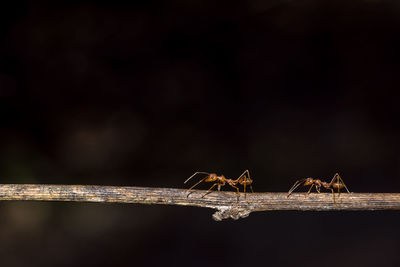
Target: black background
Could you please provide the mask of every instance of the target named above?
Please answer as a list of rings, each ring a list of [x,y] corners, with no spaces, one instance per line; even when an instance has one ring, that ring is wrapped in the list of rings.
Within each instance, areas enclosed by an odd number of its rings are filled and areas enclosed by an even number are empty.
[[[185,188],[183,181],[196,171],[217,172],[233,179],[249,168],[257,192],[286,192],[297,179],[311,176],[329,181],[335,172],[339,172],[352,192],[398,192],[400,168],[399,142],[400,26],[400,4],[395,1],[220,1],[193,0],[189,1],[33,1],[1,3],[0,11],[0,183],[36,183],[122,185]],[[399,212],[273,212],[255,213],[243,220],[216,222],[211,219],[212,210],[184,207],[78,203],[2,202],[0,206],[0,266],[256,266],[399,266]]]

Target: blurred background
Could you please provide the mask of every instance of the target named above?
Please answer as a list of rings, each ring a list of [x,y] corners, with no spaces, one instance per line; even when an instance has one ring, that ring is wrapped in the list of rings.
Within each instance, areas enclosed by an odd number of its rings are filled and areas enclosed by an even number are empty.
[[[250,169],[256,192],[286,192],[298,178],[312,177],[329,181],[338,171],[352,192],[399,192],[400,182],[399,104],[400,66],[400,4],[396,1],[357,0],[353,1],[282,0],[220,1],[197,0],[183,1],[10,1],[3,3],[0,12],[0,183],[88,184],[188,188],[182,182],[196,171],[214,172],[235,179],[246,169]],[[81,203],[0,202],[0,266],[247,266],[400,266],[400,217],[398,212],[272,212],[254,213],[244,220],[216,222],[211,219],[212,210],[187,207]]]

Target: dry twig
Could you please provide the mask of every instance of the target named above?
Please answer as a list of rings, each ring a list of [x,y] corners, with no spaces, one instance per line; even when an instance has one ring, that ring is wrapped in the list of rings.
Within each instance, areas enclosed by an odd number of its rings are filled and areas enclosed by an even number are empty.
[[[312,194],[296,193],[287,198],[287,193],[248,193],[246,200],[242,192],[238,203],[235,192],[213,192],[204,197],[205,190],[195,190],[188,197],[188,191],[184,189],[158,188],[132,187],[79,185],[47,185],[25,184],[0,184],[0,200],[70,201],[85,202],[101,202],[151,204],[160,204],[190,206],[210,208],[217,210],[212,216],[216,220],[230,218],[237,219],[247,217],[251,212],[258,211],[285,210],[308,210],[312,211],[349,210],[400,210],[400,194],[388,193],[341,193],[334,204],[331,193]]]

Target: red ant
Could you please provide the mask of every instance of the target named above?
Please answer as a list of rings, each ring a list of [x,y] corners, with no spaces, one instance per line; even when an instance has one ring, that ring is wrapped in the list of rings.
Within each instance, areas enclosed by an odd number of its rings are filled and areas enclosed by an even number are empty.
[[[332,179],[330,183],[324,182],[318,179],[308,178],[302,179],[295,182],[295,183],[289,191],[287,197],[291,195],[293,191],[303,183],[304,186],[312,185],[311,186],[306,194],[309,194],[314,185],[318,193],[320,193],[320,188],[323,187],[332,191],[333,200],[335,203],[335,198],[334,189],[338,189],[338,193],[340,196],[340,191],[341,187],[346,189],[349,194],[350,192],[347,187],[338,173],[336,173]]]
[[[235,185],[240,184],[244,186],[245,199],[246,197],[246,186],[250,186],[251,191],[254,193],[253,189],[251,185],[253,181],[250,177],[249,171],[245,170],[236,180],[229,179],[227,178],[223,175],[219,176],[217,174],[213,173],[200,172],[196,172],[183,183],[186,183],[191,179],[198,174],[206,174],[207,176],[202,179],[195,184],[190,188],[187,190],[189,191],[202,182],[215,182],[207,191],[202,197],[203,197],[211,192],[212,188],[213,188],[218,185],[218,191],[220,191],[221,187],[222,186],[223,186],[227,183],[232,187],[236,189],[237,199],[238,202],[239,200],[239,188]],[[192,192],[187,195],[189,196]]]

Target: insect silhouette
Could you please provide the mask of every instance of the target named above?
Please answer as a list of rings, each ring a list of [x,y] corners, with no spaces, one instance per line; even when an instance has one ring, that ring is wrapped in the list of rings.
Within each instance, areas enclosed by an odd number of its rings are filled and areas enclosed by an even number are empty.
[[[212,189],[216,186],[217,186],[219,192],[221,188],[221,187],[227,184],[236,189],[237,201],[239,201],[239,189],[237,186],[238,184],[243,185],[244,189],[245,197],[246,199],[246,186],[249,186],[252,192],[254,192],[252,187],[251,185],[253,181],[250,177],[249,171],[245,170],[236,180],[229,179],[224,176],[225,175],[220,175],[220,176],[214,173],[200,172],[196,172],[191,176],[184,182],[185,184],[195,176],[199,174],[202,174],[207,175],[199,181],[198,182],[188,189],[188,191],[192,190],[192,189],[202,182],[214,182],[214,183],[207,191],[202,197],[203,197],[210,193]],[[189,195],[194,192],[189,192],[188,197]]]
[[[314,185],[318,193],[320,193],[321,186],[332,191],[333,200],[335,203],[335,194],[334,189],[337,189],[338,195],[340,195],[340,191],[341,187],[346,189],[349,194],[350,192],[347,187],[338,173],[336,173],[332,179],[330,183],[325,182],[318,179],[308,178],[303,179],[296,181],[292,187],[289,191],[287,197],[289,197],[295,189],[301,185],[307,186],[311,185],[307,193],[308,195],[310,192]]]

